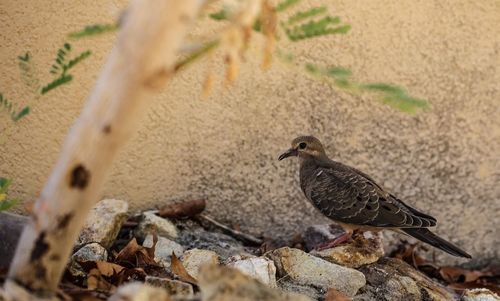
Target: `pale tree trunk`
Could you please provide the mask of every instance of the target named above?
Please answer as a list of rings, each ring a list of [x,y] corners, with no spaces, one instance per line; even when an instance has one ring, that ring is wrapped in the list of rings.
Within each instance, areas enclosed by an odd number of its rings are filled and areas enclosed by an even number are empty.
[[[136,130],[151,101],[152,94],[165,84],[171,74],[177,52],[190,25],[195,20],[204,1],[200,0],[133,0],[125,15],[117,41],[82,113],[68,134],[58,161],[34,207],[31,219],[22,235],[3,290],[0,294],[0,299],[15,300],[38,297],[52,297],[56,290],[74,243],[89,211],[97,202],[101,192],[105,178],[118,151]]]

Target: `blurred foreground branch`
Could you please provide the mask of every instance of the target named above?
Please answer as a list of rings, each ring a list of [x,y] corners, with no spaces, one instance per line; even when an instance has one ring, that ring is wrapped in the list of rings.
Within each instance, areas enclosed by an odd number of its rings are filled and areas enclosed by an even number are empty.
[[[136,129],[150,103],[151,95],[165,84],[174,67],[176,56],[189,26],[197,16],[204,1],[196,0],[175,1],[171,0],[156,0],[144,1],[136,0],[131,2],[117,41],[82,113],[68,134],[57,163],[34,207],[32,216],[22,235],[3,290],[0,294],[0,300],[23,300],[39,298],[48,299],[54,298],[57,287],[71,250],[88,213],[98,199],[106,176],[118,151],[129,139]]]

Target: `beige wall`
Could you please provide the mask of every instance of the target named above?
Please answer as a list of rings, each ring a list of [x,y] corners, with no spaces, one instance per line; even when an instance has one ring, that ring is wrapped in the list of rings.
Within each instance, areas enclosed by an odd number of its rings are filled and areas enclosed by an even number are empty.
[[[495,0],[355,1],[321,1],[354,26],[351,33],[345,36],[287,45],[289,49],[307,59],[350,67],[359,80],[394,82],[405,86],[415,95],[428,98],[432,104],[431,110],[412,117],[380,104],[371,96],[354,97],[277,64],[268,73],[262,73],[252,50],[238,80],[230,90],[218,85],[209,99],[200,99],[200,84],[206,71],[205,64],[194,67],[177,77],[155,102],[139,133],[117,160],[105,189],[105,196],[127,199],[136,208],[147,208],[166,201],[203,197],[209,201],[209,212],[222,220],[240,225],[247,232],[290,235],[305,225],[325,221],[305,202],[298,185],[296,161],[278,162],[277,157],[295,135],[313,133],[323,140],[331,156],[366,171],[406,201],[436,216],[440,222],[437,232],[462,246],[480,259],[499,259],[500,237],[495,231],[500,228],[500,2]],[[1,72],[0,91],[9,98],[32,104],[32,114],[8,132],[7,142],[0,145],[0,174],[15,179],[11,194],[29,202],[35,198],[55,161],[66,132],[81,109],[112,44],[112,36],[79,41],[73,45],[79,50],[92,49],[94,55],[75,69],[76,81],[35,102],[19,80],[15,57],[29,49],[33,53],[40,77],[47,78],[49,64],[67,32],[88,24],[108,22],[118,15],[125,1],[2,0],[0,4],[0,68]],[[1,114],[0,125],[6,126],[6,116]],[[217,73],[222,76],[220,64],[215,63]]]

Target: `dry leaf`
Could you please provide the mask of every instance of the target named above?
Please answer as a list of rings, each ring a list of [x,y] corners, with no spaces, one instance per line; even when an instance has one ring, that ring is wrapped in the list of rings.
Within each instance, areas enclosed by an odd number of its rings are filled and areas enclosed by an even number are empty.
[[[177,257],[174,252],[172,252],[171,263],[171,268],[172,272],[176,275],[183,281],[196,285],[198,284],[196,279],[189,274],[185,268],[182,263]]]
[[[95,269],[93,269],[88,273],[87,282],[87,288],[90,290],[98,290],[110,292],[114,292],[117,288],[111,284],[104,279],[101,274],[98,268]]]
[[[199,214],[205,210],[206,204],[206,200],[191,200],[193,201],[182,202],[184,203],[171,204],[164,207],[160,209],[158,215],[162,217],[175,218],[185,218],[194,216]]]
[[[123,271],[124,267],[120,266],[120,265],[108,262],[102,261],[97,261],[96,264],[98,270],[100,271],[101,275],[108,277],[111,277],[118,274]]]
[[[335,289],[331,288],[330,288],[326,294],[325,297],[325,301],[351,301],[351,299],[350,299],[342,293]]]
[[[156,244],[157,238],[155,234],[153,237],[153,246],[150,248],[146,248],[142,246],[138,245],[136,240],[134,237],[117,255],[114,263],[126,263],[130,264],[135,267],[138,267],[148,265],[155,265],[157,264],[154,259],[154,249]]]
[[[481,277],[485,274],[479,271],[474,271],[453,267],[443,267],[439,269],[439,273],[444,280],[449,283],[461,283],[472,282],[476,280]]]

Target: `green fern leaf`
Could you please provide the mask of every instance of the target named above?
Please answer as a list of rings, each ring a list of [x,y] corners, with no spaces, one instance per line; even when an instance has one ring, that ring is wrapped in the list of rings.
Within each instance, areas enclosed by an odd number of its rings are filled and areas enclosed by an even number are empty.
[[[70,33],[68,36],[69,38],[78,39],[80,38],[93,36],[105,33],[114,31],[118,29],[118,25],[116,24],[97,24],[93,25],[85,26],[83,30]]]
[[[40,93],[43,95],[56,88],[60,86],[70,82],[73,78],[72,75],[64,74],[61,75],[61,76],[56,79],[45,86],[41,88],[41,89]]]

